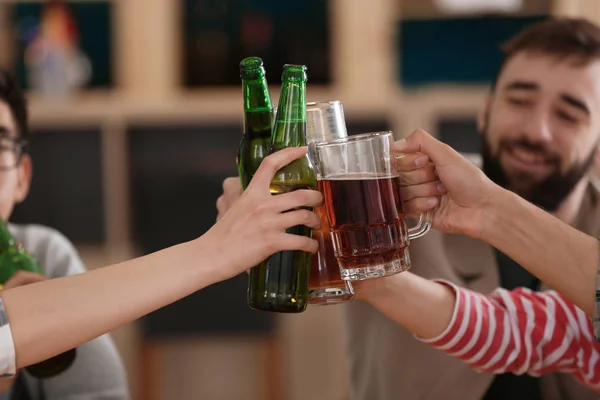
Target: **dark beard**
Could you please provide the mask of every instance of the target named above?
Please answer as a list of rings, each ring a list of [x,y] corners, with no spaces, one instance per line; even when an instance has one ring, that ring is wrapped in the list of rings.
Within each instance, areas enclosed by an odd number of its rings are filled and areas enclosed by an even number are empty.
[[[553,173],[541,182],[531,184],[529,188],[525,191],[510,187],[510,183],[500,163],[498,154],[494,155],[492,153],[487,139],[487,135],[484,135],[483,142],[482,156],[483,164],[483,172],[493,181],[506,189],[511,190],[526,200],[543,209],[549,212],[554,212],[574,189],[575,187],[588,172],[593,164],[597,146],[594,146],[589,156],[582,162],[574,165],[565,172],[561,174],[559,168]],[[524,138],[518,141],[530,148],[539,148],[539,145],[529,142]],[[501,146],[499,153],[503,150]],[[557,166],[560,167],[559,161]]]

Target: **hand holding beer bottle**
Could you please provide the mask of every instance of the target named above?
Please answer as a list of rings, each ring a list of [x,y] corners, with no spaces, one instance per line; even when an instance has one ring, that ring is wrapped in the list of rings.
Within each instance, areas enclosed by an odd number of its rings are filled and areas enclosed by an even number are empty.
[[[252,266],[258,265],[271,255],[279,251],[300,250],[310,255],[318,250],[318,243],[312,238],[291,233],[292,228],[303,225],[317,230],[321,225],[319,217],[309,209],[322,204],[322,194],[315,190],[298,190],[276,196],[272,196],[271,185],[274,176],[283,168],[298,159],[306,158],[307,147],[290,147],[274,153],[264,159],[247,189],[210,230],[203,235],[203,239],[211,242],[211,250],[220,256],[218,262],[221,267],[217,268],[218,276],[212,278],[216,281],[221,281],[235,276]]]
[[[311,254],[300,251],[282,251],[273,255],[259,265],[251,269],[248,292],[248,303],[251,308],[259,310],[292,313],[303,312],[307,307],[309,291],[309,273]],[[306,146],[306,67],[298,65],[285,65],[282,77],[282,87],[278,107],[270,153],[274,153],[289,147]],[[275,174],[270,186],[271,195],[279,195],[301,189],[309,189],[316,190],[317,186],[316,174],[307,154],[282,168]],[[288,233],[311,238],[311,229],[301,224],[287,229]]]

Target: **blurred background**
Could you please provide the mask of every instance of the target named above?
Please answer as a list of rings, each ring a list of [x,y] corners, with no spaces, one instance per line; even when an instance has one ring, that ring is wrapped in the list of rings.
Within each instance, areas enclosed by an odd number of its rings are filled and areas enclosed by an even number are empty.
[[[583,16],[600,23],[600,1],[596,0],[133,0],[67,0],[67,13],[42,17],[43,0],[1,0],[0,5],[0,65],[15,71],[28,91],[34,137],[31,149],[35,170],[30,197],[15,210],[13,221],[41,223],[58,229],[76,244],[89,270],[160,249],[199,236],[211,226],[216,216],[215,204],[224,177],[236,175],[235,156],[242,129],[242,103],[238,64],[243,57],[255,55],[263,58],[275,103],[278,99],[281,70],[284,63],[299,63],[308,65],[308,100],[342,100],[350,134],[391,128],[399,139],[420,126],[463,152],[478,153],[480,140],[475,128],[475,118],[500,60],[499,44],[523,27],[550,15]],[[246,275],[209,288],[112,334],[126,364],[133,399],[346,399],[348,391],[342,306],[312,308],[300,315],[276,315],[250,311],[246,304]],[[67,82],[53,80],[54,66],[40,61],[39,38],[52,38],[58,52],[65,47],[75,49],[61,67],[69,70]]]

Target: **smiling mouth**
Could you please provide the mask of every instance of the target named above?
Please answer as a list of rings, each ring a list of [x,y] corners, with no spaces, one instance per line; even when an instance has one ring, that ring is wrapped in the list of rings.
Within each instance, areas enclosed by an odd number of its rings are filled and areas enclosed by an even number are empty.
[[[532,151],[525,148],[521,146],[514,146],[505,150],[506,154],[514,161],[518,164],[528,168],[547,168],[552,166],[552,161],[546,156],[538,151]]]

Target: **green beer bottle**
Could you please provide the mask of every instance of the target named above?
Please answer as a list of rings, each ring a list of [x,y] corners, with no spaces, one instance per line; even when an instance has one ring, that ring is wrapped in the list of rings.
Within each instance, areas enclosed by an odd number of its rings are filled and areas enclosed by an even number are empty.
[[[37,261],[18,244],[17,244],[4,223],[0,218],[0,284],[3,285],[19,270],[36,273],[43,274],[43,271]],[[76,356],[76,348],[41,362],[27,367],[26,370],[33,376],[37,378],[48,378],[59,374],[66,370],[73,362]]]
[[[250,307],[259,310],[292,313],[298,313],[305,310],[308,302],[309,272],[312,254],[300,251],[283,251],[275,254],[257,266],[251,269],[249,278],[248,301]],[[275,123],[270,154],[288,147],[306,146],[306,67],[297,65],[285,65],[282,76],[282,86]],[[270,190],[273,195],[285,193],[300,189],[317,189],[316,175],[308,155],[295,161],[278,171],[271,183]],[[287,229],[288,233],[311,237],[311,229],[302,225]]]
[[[242,60],[240,64],[240,75],[242,80],[244,104],[244,134],[239,146],[237,158],[238,170],[243,190],[247,187],[263,159],[267,154],[270,148],[273,123],[273,109],[262,60],[257,57],[249,57]]]

